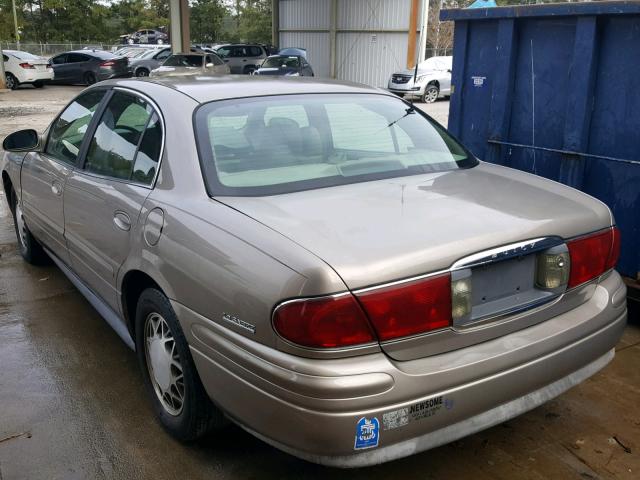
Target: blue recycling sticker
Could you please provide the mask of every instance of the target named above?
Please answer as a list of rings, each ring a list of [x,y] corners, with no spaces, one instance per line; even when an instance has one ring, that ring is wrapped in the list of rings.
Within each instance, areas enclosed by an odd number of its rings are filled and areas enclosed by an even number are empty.
[[[377,447],[379,440],[379,422],[377,418],[368,419],[363,417],[357,422],[356,427],[355,442],[354,449],[365,449]]]

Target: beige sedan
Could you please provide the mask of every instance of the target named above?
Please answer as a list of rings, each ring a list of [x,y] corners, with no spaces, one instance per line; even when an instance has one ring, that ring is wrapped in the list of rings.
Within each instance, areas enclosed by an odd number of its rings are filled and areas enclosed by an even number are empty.
[[[389,92],[359,85],[307,78],[193,76],[172,78],[105,81],[88,88],[69,104],[43,134],[24,129],[6,137],[0,169],[22,256],[32,264],[52,259],[137,354],[142,377],[158,420],[169,433],[183,441],[194,440],[230,420],[278,448],[314,462],[343,467],[372,465],[426,450],[512,418],[560,394],[602,369],[612,358],[626,322],[625,286],[615,269],[621,238],[608,206],[576,190],[530,174],[480,161],[429,116]]]

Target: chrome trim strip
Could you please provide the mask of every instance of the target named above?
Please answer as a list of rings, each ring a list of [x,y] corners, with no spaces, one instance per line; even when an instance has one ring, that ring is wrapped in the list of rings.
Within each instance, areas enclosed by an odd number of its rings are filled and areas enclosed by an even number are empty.
[[[557,246],[565,243],[561,237],[553,236],[548,237],[543,237],[514,243],[476,253],[458,260],[452,265],[451,270],[457,270],[465,268],[470,268],[525,255]]]

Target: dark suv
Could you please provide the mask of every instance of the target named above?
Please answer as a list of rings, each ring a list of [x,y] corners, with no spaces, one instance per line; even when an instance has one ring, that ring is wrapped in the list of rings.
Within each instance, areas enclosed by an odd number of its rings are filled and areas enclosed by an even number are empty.
[[[229,67],[232,74],[249,74],[258,69],[264,60],[269,55],[264,46],[256,44],[227,44],[214,47],[214,51],[218,54]]]

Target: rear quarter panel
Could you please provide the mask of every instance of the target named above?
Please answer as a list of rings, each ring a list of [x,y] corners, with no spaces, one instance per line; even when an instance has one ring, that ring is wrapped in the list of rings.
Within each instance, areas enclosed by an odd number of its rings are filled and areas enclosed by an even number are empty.
[[[143,271],[156,281],[170,299],[210,320],[266,345],[276,345],[277,339],[271,325],[271,312],[275,304],[283,299],[310,294],[318,295],[347,290],[336,272],[318,258],[273,230],[208,196],[200,168],[192,125],[192,115],[197,103],[177,91],[148,82],[133,80],[118,83],[140,89],[156,100],[165,121],[165,148],[156,185],[144,204],[138,222],[133,231],[131,252],[118,272],[118,285],[121,290],[123,278],[131,270]],[[160,238],[154,246],[145,241],[145,229],[153,228],[148,222],[150,211],[160,209],[163,213]],[[256,326],[255,335],[222,318],[225,313]]]

